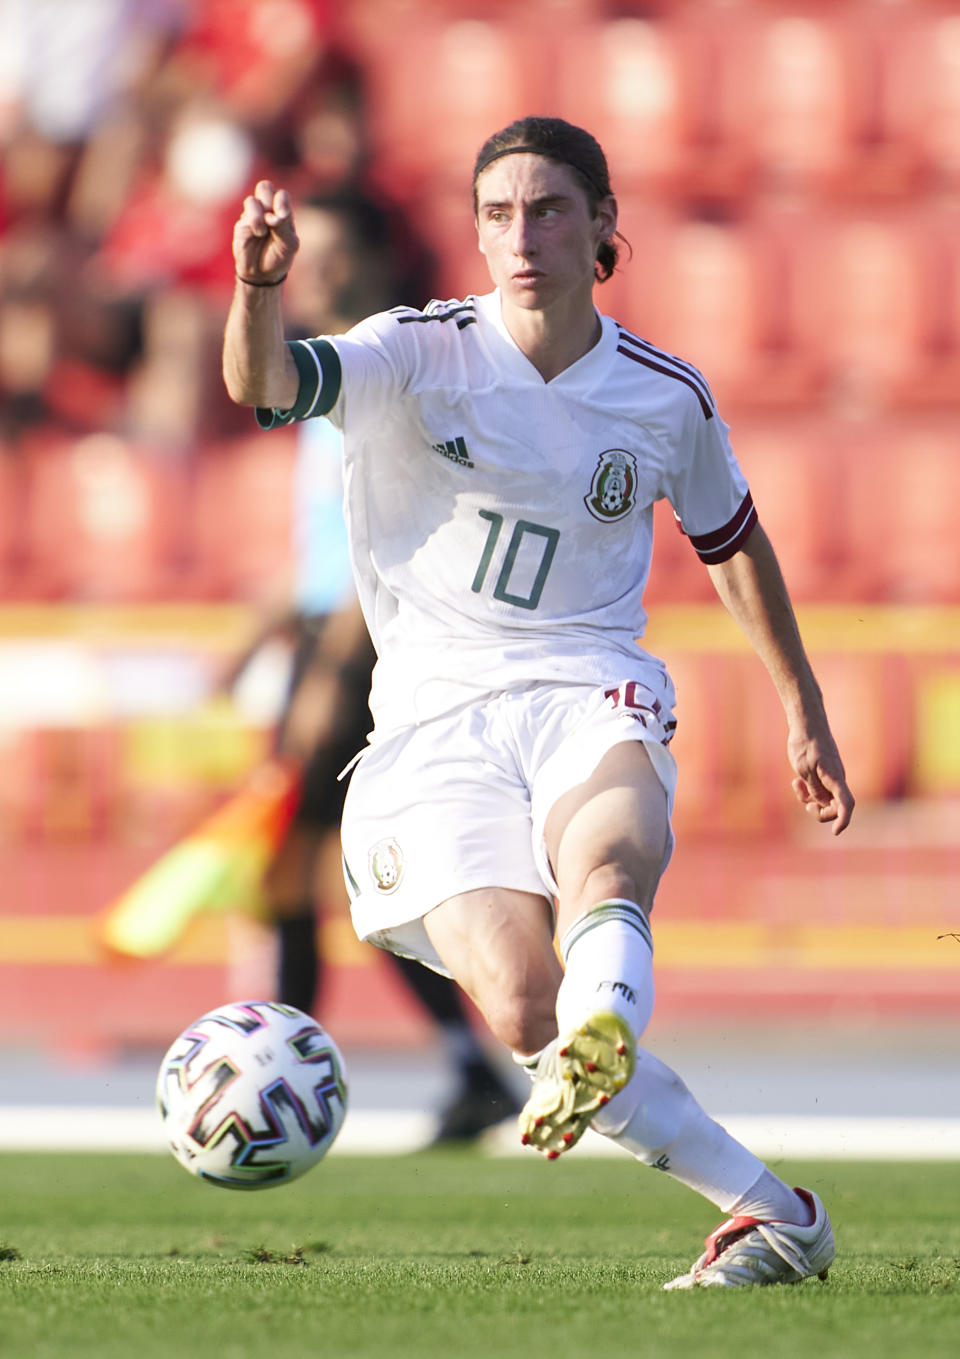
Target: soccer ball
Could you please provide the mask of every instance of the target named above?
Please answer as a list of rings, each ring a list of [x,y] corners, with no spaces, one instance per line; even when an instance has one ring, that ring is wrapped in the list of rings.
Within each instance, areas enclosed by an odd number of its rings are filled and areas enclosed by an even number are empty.
[[[322,1159],[338,1135],[346,1113],[347,1086],[343,1059],[332,1037],[309,1016],[292,1007],[273,1002],[251,1001],[226,1005],[202,1016],[175,1040],[162,1060],[156,1086],[157,1103],[173,1155],[188,1171],[213,1184],[244,1190],[259,1189],[291,1181]]]

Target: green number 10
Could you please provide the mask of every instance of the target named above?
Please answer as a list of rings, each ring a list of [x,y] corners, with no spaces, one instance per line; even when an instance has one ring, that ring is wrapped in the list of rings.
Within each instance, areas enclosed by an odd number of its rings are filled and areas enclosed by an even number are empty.
[[[560,537],[559,530],[524,520],[518,520],[515,524],[493,592],[495,599],[518,607],[533,610],[538,606]],[[507,588],[523,538],[527,533],[543,538],[542,556],[539,567],[528,596],[510,594]],[[502,515],[481,509],[478,515],[490,523],[485,545],[472,586],[473,593],[479,593],[483,586],[504,521]]]

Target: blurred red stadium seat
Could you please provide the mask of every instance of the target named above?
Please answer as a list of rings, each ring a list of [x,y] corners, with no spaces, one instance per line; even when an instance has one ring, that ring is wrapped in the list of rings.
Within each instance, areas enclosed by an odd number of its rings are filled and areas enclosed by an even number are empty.
[[[0,596],[8,598],[17,594],[21,564],[21,534],[23,511],[23,486],[22,461],[13,448],[0,444]]]
[[[902,18],[886,43],[881,98],[884,137],[904,149],[914,165],[920,184],[956,188],[960,183],[960,16],[955,5],[926,4],[921,0],[903,8]]]
[[[648,328],[644,338],[703,369],[721,407],[735,400],[740,390],[751,386],[751,362],[759,341],[759,280],[744,237],[735,227],[704,221],[688,220],[678,223],[652,261],[657,292],[652,309],[656,326]]]
[[[757,27],[755,44],[743,54],[751,78],[743,86],[753,97],[743,129],[758,182],[764,185],[787,185],[808,189],[840,189],[855,165],[865,92],[859,83],[863,75],[863,59],[855,38],[843,21],[843,7],[830,7],[825,11],[765,15]]]
[[[960,205],[949,201],[819,208],[807,202],[772,197],[752,205],[747,222],[759,241],[757,258],[764,275],[763,295],[767,302],[767,325],[781,332],[777,342],[797,360],[794,373],[781,361],[779,386],[803,400],[823,399],[828,407],[867,413],[882,409],[935,407],[960,408]]]
[[[786,737],[781,708],[768,676],[756,657],[747,652],[721,653],[709,649],[699,650],[689,644],[664,656],[677,691],[677,732],[672,746],[681,768],[674,821],[678,835],[768,834],[781,828],[790,799],[790,776],[785,753]],[[784,731],[783,743],[772,741],[770,733],[779,729]]]
[[[913,217],[913,227],[923,268],[924,328],[924,347],[921,365],[900,397],[904,405],[921,408],[960,410],[960,200],[950,194],[921,201]]]
[[[474,155],[489,135],[527,112],[543,112],[548,93],[549,62],[544,60],[545,32],[521,6],[489,19],[385,2],[358,7],[349,22],[351,38],[365,66],[368,127],[379,177],[402,199],[410,196],[424,179],[452,176],[469,184]]]
[[[756,20],[755,7],[748,5],[705,5],[695,4],[665,7],[663,23],[669,27],[682,101],[685,144],[682,168],[684,194],[693,203],[721,202],[731,204],[740,200],[747,189],[748,156],[744,120],[749,114],[744,107],[744,92],[752,86],[753,73],[743,66],[743,56],[748,50]]]
[[[678,836],[709,832],[716,815],[717,789],[722,786],[724,764],[722,707],[714,680],[717,669],[714,657],[679,651],[665,658],[676,689],[678,724],[672,747],[683,768],[683,779],[678,785],[673,824]]]
[[[65,841],[83,842],[113,833],[121,797],[121,733],[117,727],[64,727],[34,730],[21,733],[15,752],[18,780],[11,808],[21,837],[42,842]]]
[[[890,580],[888,555],[886,551],[885,526],[889,518],[886,474],[889,440],[884,424],[876,420],[838,418],[825,421],[830,459],[836,470],[837,496],[831,510],[842,547],[844,588],[843,597],[851,601],[880,602],[888,598]]]
[[[909,214],[901,211],[866,210],[825,215],[809,224],[800,241],[800,293],[805,315],[803,325],[809,344],[826,370],[829,396],[835,407],[867,413],[898,404],[924,374],[935,279],[931,278],[921,236]]]
[[[175,461],[158,459],[110,434],[92,434],[73,440],[55,434],[24,447],[26,488],[25,523],[26,575],[30,590],[39,596],[124,601],[162,598],[178,594],[182,551],[181,533],[186,485],[182,469]]]
[[[814,395],[819,380],[814,356],[805,345],[792,295],[794,259],[780,253],[777,238],[753,224],[690,219],[659,222],[648,212],[634,244],[635,254],[616,283],[621,318],[638,316],[634,326],[644,338],[696,365],[706,375],[721,409],[781,407],[807,401]],[[623,220],[632,216],[628,205]]]
[[[747,5],[732,14],[717,6],[712,15],[695,8],[691,16],[703,42],[708,32],[715,68],[709,85],[713,93],[712,136],[722,160],[735,170],[732,188],[786,188],[818,192],[842,189],[856,163],[868,105],[869,81],[857,24],[848,21],[844,6],[782,6]]]
[[[680,529],[672,508],[667,501],[661,500],[654,507],[654,548],[649,583],[644,596],[645,606],[654,618],[659,604],[713,601],[716,595],[706,569],[685,535]]]
[[[946,418],[910,416],[882,422],[872,421],[852,426],[845,440],[851,491],[846,504],[847,534],[851,553],[869,575],[871,583],[864,597],[904,603],[960,603],[960,535],[957,531],[957,506],[960,502],[960,459],[957,454],[957,420]]]
[[[624,17],[611,20],[559,25],[556,35],[555,105],[569,121],[589,129],[605,149],[615,187],[670,192],[685,185],[690,143],[693,139],[695,114],[692,105],[692,74],[679,30],[668,22],[638,17]]]
[[[960,544],[955,507],[960,503],[960,459],[957,455],[957,420],[937,416],[846,420],[815,414],[803,419],[738,418],[732,428],[732,446],[750,485],[761,523],[770,535],[793,599],[799,603],[844,602],[960,603]],[[669,506],[661,502],[655,507],[655,549],[647,600],[655,622],[658,604],[713,599],[707,573],[675,525]]]
[[[783,420],[736,420],[732,430],[733,447],[750,486],[759,519],[772,540],[793,600],[798,601],[842,599],[850,597],[851,581],[843,515],[846,492],[846,468],[838,457],[830,423],[818,417]]]
[[[295,430],[283,429],[266,434],[256,433],[230,444],[205,451],[198,459],[189,507],[191,576],[194,590],[206,597],[264,599],[290,584]]]
[[[665,657],[676,687],[678,723],[673,745],[681,770],[674,823],[679,835],[721,836],[727,834],[774,835],[799,826],[801,815],[794,795],[786,745],[787,733],[781,705],[763,665],[749,652],[721,653],[683,648]],[[815,651],[813,661],[854,794],[863,803],[903,796],[909,779],[913,737],[909,718],[911,683],[908,666],[897,656],[845,651]]]
[[[676,209],[662,199],[627,189],[621,191],[614,180],[619,212],[618,229],[623,239],[619,241],[619,261],[613,276],[596,291],[595,299],[601,311],[612,316],[634,333],[653,342],[653,335],[661,329],[665,301],[661,275],[660,261],[680,223]]]
[[[310,70],[324,48],[331,23],[332,0],[248,0],[240,6],[233,0],[192,0],[185,6],[187,25],[176,41],[175,55],[184,72],[193,78],[194,85],[242,111],[253,123],[272,117],[289,93],[291,82]]]
[[[960,603],[960,535],[957,510],[960,505],[960,459],[957,421],[910,421],[899,428],[893,441],[888,474],[890,478],[888,552],[892,597],[906,602]]]
[[[814,663],[832,729],[840,749],[851,788],[861,804],[902,796],[907,783],[912,739],[909,721],[905,720],[911,705],[909,679],[906,669],[899,657],[848,650],[842,653],[816,653]]]

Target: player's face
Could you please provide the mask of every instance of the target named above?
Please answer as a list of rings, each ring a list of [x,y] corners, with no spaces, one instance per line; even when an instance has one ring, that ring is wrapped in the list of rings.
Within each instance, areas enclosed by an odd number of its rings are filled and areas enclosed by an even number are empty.
[[[616,230],[616,205],[612,195],[602,200],[594,216],[586,194],[570,168],[535,154],[518,153],[504,156],[482,172],[477,181],[477,224],[480,252],[485,256],[493,282],[499,288],[505,302],[526,310],[543,310],[562,300],[586,300],[591,306],[597,248]]]

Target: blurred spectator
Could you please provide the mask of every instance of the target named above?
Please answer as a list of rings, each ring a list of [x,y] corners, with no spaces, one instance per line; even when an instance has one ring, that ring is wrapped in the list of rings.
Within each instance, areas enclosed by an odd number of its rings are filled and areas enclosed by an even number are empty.
[[[110,299],[91,286],[85,271],[86,253],[81,242],[51,220],[29,227],[22,223],[6,234],[0,265],[0,433],[14,440],[31,428],[52,421],[71,429],[113,428],[118,421],[122,399],[122,380],[139,345],[138,309],[120,298]]]
[[[49,420],[83,430],[116,425],[121,403],[121,381],[138,346],[138,318],[129,300],[104,294],[86,270],[92,243],[71,219],[71,197],[80,167],[103,122],[111,119],[161,59],[184,6],[176,0],[82,0],[67,6],[52,0],[1,0],[0,7],[0,230],[4,234],[0,273],[0,394],[4,406],[3,433],[9,437]],[[123,188],[122,162],[118,160],[113,182]]]
[[[277,164],[299,173],[301,183],[332,188],[357,181],[366,158],[359,75],[337,52],[329,0],[132,0],[0,1],[0,233],[4,233],[0,301],[0,392],[4,403],[3,433],[14,440],[27,428],[50,421],[71,430],[110,429],[183,456],[239,427],[218,379],[219,331],[231,280],[222,251],[240,187]]]
[[[55,147],[79,146],[122,97],[157,60],[187,12],[189,0],[69,0],[2,0],[0,7],[0,102],[6,128],[22,123]]]
[[[187,8],[187,19],[163,76],[165,85],[171,88],[179,102],[197,96],[216,99],[231,116],[252,126],[265,126],[284,114],[292,99],[308,79],[316,78],[317,68],[327,53],[335,4],[329,0],[230,0],[191,0]]]
[[[117,293],[144,294],[179,283],[221,295],[232,286],[231,273],[213,262],[229,232],[227,204],[237,198],[255,170],[256,150],[251,133],[224,115],[216,106],[196,98],[182,105],[173,115],[157,155],[142,165],[131,187],[129,197],[106,234],[96,262],[104,284]]]

